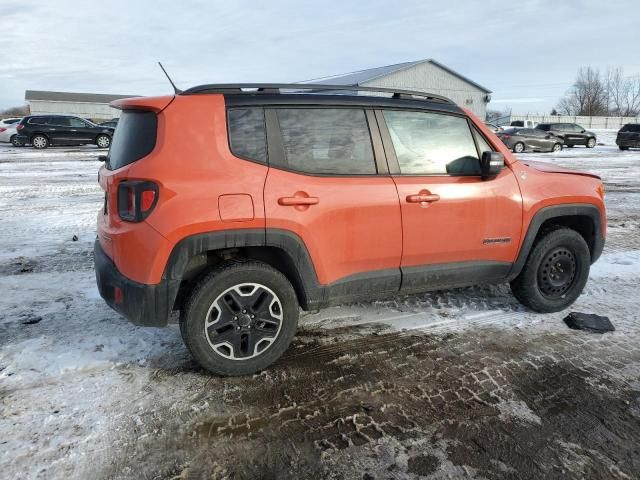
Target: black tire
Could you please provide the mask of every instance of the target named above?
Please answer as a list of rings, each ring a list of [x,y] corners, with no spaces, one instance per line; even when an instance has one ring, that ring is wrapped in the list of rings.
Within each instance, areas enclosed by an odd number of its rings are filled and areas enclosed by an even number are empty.
[[[513,152],[516,153],[522,153],[524,152],[526,148],[523,142],[517,142],[513,147]]]
[[[263,263],[254,261],[225,263],[206,276],[195,287],[181,312],[180,328],[183,339],[192,356],[202,367],[215,374],[227,376],[234,376],[251,374],[266,368],[279,358],[289,346],[296,332],[299,313],[299,305],[293,287],[282,273]],[[255,285],[256,290],[242,292],[241,289],[252,289]],[[213,320],[207,328],[206,324],[209,319]],[[260,345],[266,342],[266,346],[259,350]],[[223,343],[215,344],[216,339]],[[266,301],[270,303],[265,310]],[[272,325],[278,322],[279,315],[279,326]]]
[[[596,139],[592,137],[587,140],[586,145],[587,148],[594,148],[596,145]]]
[[[552,152],[557,152],[562,151],[563,148],[561,143],[555,143],[552,148]]]
[[[49,145],[49,140],[45,135],[39,134],[35,134],[31,139],[31,145],[36,149],[46,149]]]
[[[109,148],[111,143],[111,138],[109,135],[105,134],[101,134],[96,137],[96,141],[95,144],[100,148]]]
[[[10,143],[15,147],[20,147],[24,145],[18,140],[18,139],[17,135],[12,135],[10,138]]]
[[[591,260],[589,248],[582,236],[575,231],[567,228],[559,228],[548,232],[538,239],[533,247],[521,272],[511,283],[511,289],[516,298],[524,305],[537,312],[543,313],[556,312],[564,309],[571,305],[580,295],[588,279]]]
[[[629,147],[623,146],[619,146],[619,148],[621,151],[625,151],[629,149]]]

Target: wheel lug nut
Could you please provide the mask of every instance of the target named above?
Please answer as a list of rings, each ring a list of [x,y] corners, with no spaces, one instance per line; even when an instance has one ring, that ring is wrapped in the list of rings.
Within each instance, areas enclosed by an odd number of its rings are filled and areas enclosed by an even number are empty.
[[[241,328],[242,327],[238,326],[237,325],[236,330],[240,330]]]
[[[243,308],[242,313],[246,313],[246,310],[244,309]]]
[[[251,317],[252,319],[256,317],[255,316],[254,314],[251,314]]]

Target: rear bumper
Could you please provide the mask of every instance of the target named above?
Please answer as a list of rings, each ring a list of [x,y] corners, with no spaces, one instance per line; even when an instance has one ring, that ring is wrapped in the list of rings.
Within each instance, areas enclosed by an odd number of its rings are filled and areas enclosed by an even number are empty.
[[[177,285],[173,282],[162,279],[159,284],[151,285],[142,284],[129,279],[120,273],[114,263],[104,252],[97,239],[94,245],[94,261],[97,284],[100,294],[108,305],[135,325],[161,327],[166,326],[172,309]]]

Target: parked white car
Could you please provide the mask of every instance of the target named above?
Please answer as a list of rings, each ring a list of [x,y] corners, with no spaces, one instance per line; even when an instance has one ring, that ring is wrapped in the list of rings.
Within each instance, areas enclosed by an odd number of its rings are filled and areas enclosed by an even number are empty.
[[[6,119],[0,120],[0,142],[11,143],[15,146],[19,146],[19,143],[17,141],[17,132],[16,127],[22,118],[8,118]]]

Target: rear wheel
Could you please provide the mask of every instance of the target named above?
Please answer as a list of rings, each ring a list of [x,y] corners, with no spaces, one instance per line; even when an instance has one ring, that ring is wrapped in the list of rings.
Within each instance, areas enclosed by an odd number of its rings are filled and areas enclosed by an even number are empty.
[[[37,149],[44,149],[48,147],[49,145],[49,141],[47,137],[43,135],[39,134],[37,134],[31,139],[31,143],[34,148]]]
[[[589,138],[586,144],[587,148],[594,148],[596,144],[596,139],[594,138]]]
[[[536,242],[521,272],[511,283],[511,289],[516,298],[524,305],[537,312],[543,313],[560,311],[571,305],[580,295],[588,279],[591,258],[588,246],[581,235],[575,231],[567,228],[559,228],[546,234]]]
[[[181,314],[181,331],[184,341],[195,360],[203,367],[213,373],[221,375],[244,375],[254,373],[267,367],[280,357],[288,347],[296,331],[299,312],[299,307],[294,289],[283,274],[263,263],[250,261],[225,264],[206,276],[195,288]]]
[[[100,148],[109,148],[111,142],[111,138],[108,135],[104,134],[100,134],[96,139],[96,145]]]
[[[623,146],[619,146],[619,148],[621,151],[625,151],[629,149],[629,147]]]
[[[558,152],[562,150],[562,144],[558,143],[555,143],[552,148],[553,153],[554,152]]]
[[[520,142],[517,142],[513,147],[513,152],[516,153],[520,153],[524,152],[525,148],[525,147],[524,143]]]
[[[19,147],[23,145],[22,144],[18,139],[17,135],[12,135],[10,139],[10,143],[15,147]]]

